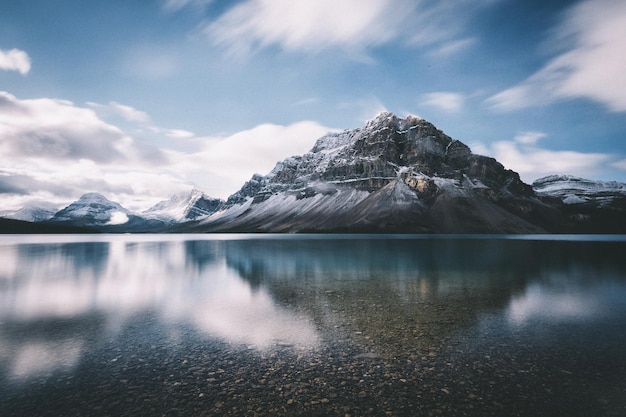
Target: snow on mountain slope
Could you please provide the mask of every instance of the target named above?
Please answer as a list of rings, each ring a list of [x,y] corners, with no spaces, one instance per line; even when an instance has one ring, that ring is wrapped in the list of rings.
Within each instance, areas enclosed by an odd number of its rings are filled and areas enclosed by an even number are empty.
[[[590,180],[568,175],[553,175],[541,178],[533,182],[532,186],[536,193],[543,195],[559,198],[564,203],[570,205],[590,203],[594,203],[603,206],[607,205],[619,198],[626,198],[626,184],[614,181],[608,182]]]
[[[194,188],[190,193],[181,193],[173,196],[168,200],[160,202],[141,213],[146,219],[158,219],[168,223],[185,222],[183,221],[194,220],[211,215],[219,209],[224,202],[219,199],[213,198]]]
[[[44,202],[35,203],[29,204],[25,206],[16,212],[6,216],[8,218],[25,221],[32,222],[42,222],[51,219],[58,210],[58,208],[51,204],[48,204]]]
[[[110,226],[124,224],[129,221],[129,216],[134,215],[131,211],[123,207],[119,204],[110,200],[98,193],[86,193],[77,200],[55,214],[50,220],[51,222],[68,223],[85,226]]]
[[[401,118],[385,111],[361,128],[329,134],[319,139],[309,153],[284,159],[266,176],[255,175],[237,192],[229,197],[221,210],[193,226],[195,231],[256,231],[289,232],[316,231],[461,232],[485,231],[494,232],[540,232],[546,230],[529,220],[539,212],[546,209],[529,186],[521,181],[518,174],[506,169],[494,159],[474,154],[466,145],[449,137],[425,120],[412,116]],[[463,215],[468,222],[453,220]],[[489,219],[482,214],[481,210],[489,212]]]

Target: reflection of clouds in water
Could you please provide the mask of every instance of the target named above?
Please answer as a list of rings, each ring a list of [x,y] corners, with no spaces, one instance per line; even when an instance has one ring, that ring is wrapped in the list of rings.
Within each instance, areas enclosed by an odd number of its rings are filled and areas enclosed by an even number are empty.
[[[611,305],[606,302],[611,298],[607,296],[607,292],[616,291],[626,294],[626,288],[618,287],[610,289],[600,284],[590,287],[569,285],[564,289],[557,286],[553,286],[536,283],[528,286],[523,294],[512,299],[506,311],[506,315],[510,323],[517,325],[522,325],[532,320],[547,320],[556,322],[567,320],[588,320],[602,317],[611,310]]]
[[[310,320],[276,304],[269,293],[263,287],[254,289],[233,270],[227,267],[219,244],[187,245],[183,242],[125,242],[122,237],[114,237],[108,242],[61,245],[24,250],[16,246],[0,246],[0,255],[4,261],[0,273],[0,330],[3,322],[29,323],[44,320],[86,317],[95,312],[105,315],[110,329],[119,329],[136,313],[150,310],[156,312],[166,326],[177,327],[181,324],[190,323],[200,332],[232,342],[267,348],[279,342],[301,346],[311,346],[317,344],[317,334]],[[14,376],[23,377],[53,370],[73,367],[79,359],[83,335],[79,330],[75,330],[75,342],[49,340],[40,335],[11,343],[0,341],[0,350],[5,358],[10,356],[10,368]]]
[[[26,378],[36,375],[50,373],[57,369],[70,369],[77,365],[82,351],[82,343],[73,339],[72,340],[52,341],[38,341],[25,343],[16,350],[15,357],[11,365],[11,372],[14,377],[20,378]]]
[[[522,324],[529,320],[539,318],[562,319],[583,317],[594,313],[590,308],[588,301],[583,299],[579,294],[562,294],[556,293],[539,285],[533,285],[528,287],[523,296],[512,299],[508,308],[507,315],[509,321],[515,324]]]
[[[200,330],[234,343],[241,343],[266,348],[277,342],[308,346],[317,344],[317,334],[309,320],[275,304],[269,293],[263,288],[254,290],[222,262],[210,269],[211,279],[199,282],[189,289],[195,291],[194,304],[189,303],[189,294],[180,291],[177,298],[170,299],[166,307],[168,315],[173,319],[184,318],[190,319]]]

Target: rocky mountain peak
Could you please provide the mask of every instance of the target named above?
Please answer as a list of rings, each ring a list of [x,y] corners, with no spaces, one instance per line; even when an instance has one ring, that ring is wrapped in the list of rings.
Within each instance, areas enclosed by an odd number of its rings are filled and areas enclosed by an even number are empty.
[[[168,223],[192,220],[209,215],[217,211],[224,202],[220,199],[210,197],[200,190],[194,188],[189,192],[179,193],[173,196],[169,200],[161,201],[143,212],[149,219],[159,219]]]
[[[494,159],[473,154],[468,146],[457,140],[452,139],[428,121],[415,116],[400,118],[390,112],[384,112],[367,122],[365,127],[329,134],[319,139],[310,152],[283,160],[266,176],[254,176],[240,191],[229,198],[227,206],[241,203],[250,197],[257,203],[278,192],[304,190],[299,192],[307,196],[315,195],[322,188],[328,192],[329,188],[347,187],[370,192],[376,191],[395,180],[401,181],[423,196],[435,194],[438,188],[435,184],[435,178],[447,179],[449,183],[462,187],[462,182],[466,179],[477,188],[488,189],[495,194],[512,193],[530,196],[534,194],[531,187],[523,183],[517,174],[506,169]]]
[[[273,170],[265,176],[255,175],[236,193],[231,195],[218,215],[207,217],[200,227],[206,230],[277,231],[327,230],[384,230],[389,232],[474,231],[517,231],[536,232],[544,230],[524,220],[539,204],[533,189],[521,181],[518,174],[505,168],[493,158],[473,154],[468,146],[450,137],[429,122],[416,116],[400,117],[385,111],[368,122],[363,127],[325,135],[304,155],[291,157],[277,163]],[[463,217],[472,218],[468,223]]]
[[[383,111],[374,118],[366,122],[365,127],[366,130],[373,130],[387,128],[398,130],[404,130],[416,125],[421,121],[424,121],[419,116],[409,115],[405,118],[399,117],[392,113],[387,111]]]
[[[81,196],[75,203],[89,204],[94,203],[113,203],[113,202],[100,193],[94,192],[89,192],[91,193],[86,193]]]

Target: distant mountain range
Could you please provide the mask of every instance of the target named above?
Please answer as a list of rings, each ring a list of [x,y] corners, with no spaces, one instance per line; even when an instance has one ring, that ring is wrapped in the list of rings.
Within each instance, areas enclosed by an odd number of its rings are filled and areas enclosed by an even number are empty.
[[[386,233],[626,233],[626,183],[592,181],[566,175],[541,178],[530,185],[521,181],[517,173],[507,169],[494,158],[473,154],[468,146],[450,137],[425,120],[412,116],[400,118],[390,113],[381,113],[362,128],[329,134],[319,139],[310,152],[283,160],[266,176],[255,175],[225,201],[210,197],[197,190],[164,201],[141,213],[135,213],[97,193],[90,193],[55,213],[48,208],[27,207],[14,214],[14,218],[44,225],[73,226],[108,232],[269,232],[286,233],[321,232]]]

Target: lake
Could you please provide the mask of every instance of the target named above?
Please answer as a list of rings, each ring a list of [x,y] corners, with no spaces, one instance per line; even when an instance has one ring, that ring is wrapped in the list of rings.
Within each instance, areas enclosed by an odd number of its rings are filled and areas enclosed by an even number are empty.
[[[0,415],[5,416],[388,416],[626,416],[626,236],[429,236],[313,235],[144,235],[10,236],[0,236]]]

